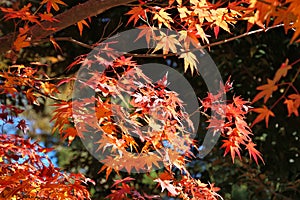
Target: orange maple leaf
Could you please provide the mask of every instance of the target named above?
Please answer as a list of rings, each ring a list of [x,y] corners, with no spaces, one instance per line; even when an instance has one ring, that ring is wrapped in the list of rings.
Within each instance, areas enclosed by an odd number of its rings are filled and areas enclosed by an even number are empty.
[[[257,94],[254,98],[252,102],[253,103],[257,101],[263,97],[264,97],[264,102],[265,104],[270,97],[271,97],[272,93],[278,89],[278,86],[274,84],[277,83],[273,80],[267,79],[267,81],[268,83],[257,87],[256,89],[259,90],[263,90]]]
[[[52,13],[40,13],[38,14],[41,19],[41,21],[57,22],[59,22],[59,20],[58,20],[55,18],[54,18]]]
[[[53,96],[53,94],[58,93],[59,93],[59,90],[58,90],[56,85],[48,82],[42,83],[44,82],[42,82],[40,87],[45,94],[48,95]]]
[[[47,11],[49,14],[52,7],[55,11],[57,11],[59,10],[59,6],[58,4],[62,5],[67,6],[67,4],[60,0],[44,0],[39,4],[48,4],[46,5]]]
[[[274,82],[278,82],[281,78],[281,77],[285,77],[287,74],[288,70],[292,68],[292,66],[290,65],[288,65],[289,60],[287,58],[286,60],[276,72],[273,80]]]
[[[27,37],[26,33],[25,35],[18,35],[17,39],[15,40],[13,46],[14,44],[14,48],[16,51],[20,51],[22,48],[30,46],[30,42],[27,38]]]
[[[69,127],[63,131],[64,134],[63,139],[67,139],[66,138],[68,139],[68,144],[69,146],[78,134],[77,130],[73,127]]]
[[[50,36],[50,41],[53,45],[55,49],[56,50],[60,50],[61,54],[62,52],[62,50],[53,37],[54,36]]]
[[[300,22],[299,18],[300,14],[299,8],[300,8],[298,0],[287,0],[286,3],[289,3],[288,9],[286,11],[287,13],[291,13],[295,16],[293,16],[293,20],[295,20],[292,27],[295,29],[294,34],[290,42],[291,43],[295,41],[298,37],[300,33]],[[295,42],[299,42],[299,38],[298,40]]]
[[[83,26],[84,25],[88,27],[89,28],[90,28],[88,23],[84,20],[80,20],[82,21],[77,22],[77,24],[80,34],[80,36],[82,36]]]
[[[269,118],[270,116],[274,117],[275,116],[273,112],[270,110],[269,110],[264,104],[262,108],[255,108],[251,110],[257,113],[259,113],[259,114],[254,121],[252,125],[253,126],[257,123],[265,119],[267,129],[268,127]]]
[[[128,25],[132,20],[134,24],[135,27],[135,25],[140,18],[145,19],[146,19],[146,15],[147,9],[145,9],[140,6],[138,7],[133,7],[130,11],[125,14],[126,15],[132,15],[129,19],[126,25]]]
[[[290,99],[286,99],[284,102],[287,106],[288,111],[288,115],[289,117],[294,113],[297,117],[299,116],[298,109],[300,105],[300,95],[298,94],[292,94],[287,97]]]

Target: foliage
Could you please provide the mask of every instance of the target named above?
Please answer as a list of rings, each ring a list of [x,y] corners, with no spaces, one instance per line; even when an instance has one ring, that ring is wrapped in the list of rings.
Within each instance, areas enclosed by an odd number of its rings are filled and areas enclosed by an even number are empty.
[[[164,196],[175,197],[183,199],[222,199],[218,193],[220,189],[212,183],[207,184],[200,180],[191,166],[195,164],[200,147],[198,141],[190,138],[195,126],[185,110],[185,104],[176,92],[168,90],[168,78],[167,74],[155,83],[140,70],[140,56],[157,60],[177,59],[176,63],[181,63],[184,73],[192,79],[200,75],[197,66],[201,60],[197,58],[195,52],[207,48],[211,50],[214,46],[223,45],[230,41],[240,41],[241,38],[252,34],[283,27],[285,32],[290,34],[290,45],[299,42],[300,18],[299,6],[297,0],[274,0],[216,1],[201,0],[131,1],[122,11],[128,18],[125,30],[132,25],[141,31],[136,40],[145,38],[148,44],[155,44],[151,51],[120,55],[116,54],[112,43],[101,44],[100,50],[94,57],[88,57],[83,50],[75,52],[82,55],[70,56],[70,60],[62,64],[63,69],[52,69],[51,65],[64,60],[50,56],[50,44],[63,55],[72,53],[72,48],[65,48],[62,42],[69,42],[91,50],[105,40],[104,35],[85,43],[68,36],[72,31],[47,37],[39,36],[39,30],[55,33],[59,24],[58,16],[78,6],[84,6],[93,0],[77,5],[73,2],[57,0],[44,0],[38,3],[24,1],[14,3],[3,1],[0,6],[2,20],[0,25],[10,23],[12,35],[7,29],[3,31],[10,42],[9,49],[5,49],[0,77],[1,111],[2,130],[0,149],[1,176],[0,181],[0,197],[8,199],[37,198],[62,199],[90,199],[90,194],[86,186],[88,182],[95,183],[80,173],[62,173],[45,154],[51,149],[41,147],[26,136],[30,129],[25,119],[20,119],[20,114],[30,107],[48,107],[47,100],[54,100],[52,118],[49,123],[53,123],[53,139],[57,132],[61,140],[68,140],[68,148],[80,146],[77,138],[85,139],[87,132],[91,133],[90,137],[95,138],[96,151],[110,155],[101,160],[102,166],[97,162],[97,173],[106,172],[104,182],[110,184],[110,178],[115,180],[106,199],[158,199]],[[297,85],[299,69],[299,56],[291,64],[288,59],[275,71],[273,80],[267,77],[267,83],[258,86],[252,102],[244,100],[241,96],[233,94],[230,78],[223,86],[221,82],[217,94],[208,93],[202,98],[198,97],[201,105],[196,112],[206,119],[205,128],[222,136],[221,148],[225,157],[229,152],[233,163],[237,155],[240,159],[235,163],[240,166],[243,173],[239,178],[246,178],[245,182],[256,182],[260,186],[269,183],[261,177],[253,178],[260,172],[248,163],[247,154],[258,166],[259,162],[268,164],[258,149],[260,143],[256,144],[253,129],[263,120],[266,128],[270,127],[270,117],[277,118],[279,112],[274,111],[281,101],[286,108],[288,117],[299,117],[300,94]],[[80,84],[74,86],[82,91],[87,88],[96,96],[69,99],[67,95],[62,94],[75,80],[73,75],[80,64],[90,75],[80,80],[76,79]],[[160,195],[153,194],[134,184],[138,177],[133,178],[135,172],[150,171],[161,166],[165,168],[155,176],[147,175],[151,182],[161,188]],[[76,24],[79,31],[76,37],[84,39],[86,32],[93,31],[93,22],[95,14],[83,9],[84,16],[88,16],[68,25]],[[6,133],[4,127],[12,124],[25,135]],[[299,179],[286,184],[286,188],[290,188],[298,194]],[[259,114],[249,126],[246,117],[252,111]],[[102,73],[97,73],[92,67],[96,65],[106,66]],[[42,53],[34,48],[48,49],[44,57],[46,61],[41,62]],[[161,27],[177,32],[179,36],[162,32]],[[275,200],[278,196],[276,186],[272,186],[271,195]],[[254,103],[259,103],[263,98],[263,102],[259,107],[251,108]],[[39,57],[37,61],[30,58],[30,52]],[[223,95],[231,96],[230,100],[223,101]],[[109,30],[107,36],[111,36],[117,30]],[[221,166],[212,161],[213,169]],[[241,185],[240,190],[249,186]],[[213,117],[209,116],[213,112],[217,114]],[[234,27],[243,27],[239,31]],[[220,151],[213,150],[217,155]],[[224,39],[230,34],[230,39]],[[37,132],[33,136],[39,137]],[[243,147],[247,153],[242,152]],[[233,75],[233,79],[239,79]]]
[[[89,199],[89,193],[85,186],[81,183],[87,184],[87,182],[94,182],[80,174],[73,174],[75,173],[65,174],[60,172],[58,168],[54,167],[52,161],[44,154],[52,150],[50,149],[41,147],[37,142],[31,142],[30,139],[25,139],[19,136],[2,134],[0,138],[1,142],[0,162],[1,164],[0,171],[1,169],[1,195],[0,197],[6,199],[23,199],[28,198],[32,199],[37,198],[64,199]]]

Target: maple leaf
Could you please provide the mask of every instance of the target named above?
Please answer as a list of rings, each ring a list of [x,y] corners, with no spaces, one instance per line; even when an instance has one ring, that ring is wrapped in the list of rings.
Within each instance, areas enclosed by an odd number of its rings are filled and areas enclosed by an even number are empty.
[[[264,103],[266,103],[268,99],[269,99],[273,92],[277,90],[279,86],[275,85],[275,81],[273,80],[267,79],[268,84],[265,84],[257,87],[256,89],[259,90],[263,90],[257,94],[254,98],[252,102],[253,103],[264,97]]]
[[[58,129],[58,131],[61,133],[63,131],[64,125],[70,124],[70,117],[71,119],[73,115],[72,110],[72,106],[73,106],[72,102],[68,102],[62,101],[62,102],[52,105],[57,107],[54,111],[55,115],[52,117],[51,121],[55,120],[55,123],[53,128],[53,132]]]
[[[47,11],[49,14],[52,7],[55,11],[57,11],[59,10],[59,5],[62,5],[67,6],[67,4],[60,0],[44,0],[39,4],[48,4],[46,5]]]
[[[146,25],[143,25],[136,28],[141,29],[141,31],[135,40],[136,41],[143,37],[144,35],[148,46],[149,48],[150,40],[151,39],[156,37],[154,30],[158,30],[157,29],[156,27],[150,27]]]
[[[229,139],[230,140],[222,140],[223,144],[224,143],[220,148],[225,148],[224,156],[225,156],[230,152],[232,160],[233,164],[234,163],[235,155],[237,154],[241,160],[240,149],[239,145],[235,142],[237,141],[233,141]]]
[[[41,20],[42,21],[57,22],[59,22],[59,20],[58,20],[55,18],[54,18],[52,13],[48,13],[44,12],[46,13],[40,13],[38,14]]]
[[[290,99],[286,99],[284,102],[287,106],[288,111],[288,115],[289,117],[294,113],[297,117],[299,116],[298,109],[300,105],[300,95],[298,94],[292,94],[287,97]]]
[[[183,31],[179,31],[180,36],[179,37],[179,41],[184,41],[184,45],[183,45],[185,49],[189,49],[191,43],[192,43],[194,47],[199,47],[200,45],[199,41],[198,40],[196,34],[198,33],[195,31],[191,31],[181,30]]]
[[[84,20],[82,20],[78,22],[77,21],[77,25],[80,33],[80,36],[82,36],[83,27],[84,25],[88,27],[89,28],[90,28],[88,23]]]
[[[27,24],[23,27],[20,27],[19,30],[19,35],[25,35],[28,31],[29,33],[29,27]]]
[[[78,134],[77,130],[73,127],[69,127],[63,131],[64,134],[63,139],[69,138],[68,139],[68,144],[69,146]]]
[[[114,65],[115,67],[130,66],[134,67],[138,65],[137,64],[135,61],[132,61],[132,57],[125,58],[127,57],[123,56],[120,56],[122,57],[118,58],[114,61]]]
[[[126,25],[127,25],[132,21],[134,22],[134,26],[136,25],[137,21],[141,18],[145,20],[147,18],[146,15],[147,9],[145,9],[140,6],[138,7],[134,7],[124,15],[132,15],[129,19]]]
[[[61,54],[62,52],[62,50],[53,37],[54,36],[50,36],[50,40],[49,38],[50,41],[53,45],[55,49],[56,50],[60,50]]]
[[[228,9],[226,8],[219,8],[215,10],[210,10],[211,14],[204,18],[209,22],[212,23],[216,26],[221,28],[226,31],[230,33],[230,28],[229,30],[228,23],[223,19],[225,19],[224,15],[228,12]]]
[[[203,43],[207,42],[205,43],[209,44],[209,41],[206,34],[201,26],[202,25],[196,24],[195,26],[197,30],[197,35],[199,35],[203,42]]]
[[[88,190],[82,185],[88,182],[94,183],[91,179],[86,178],[81,174],[73,174],[75,173],[63,174],[59,169],[55,167],[49,158],[44,154],[52,150],[49,148],[43,148],[36,142],[32,143],[30,139],[25,139],[17,135],[12,135],[0,134],[0,149],[1,174],[0,199],[24,199],[25,195],[31,199],[90,199]],[[5,160],[5,165],[1,160],[4,156]]]
[[[246,149],[248,150],[250,158],[253,158],[255,161],[258,166],[258,162],[257,158],[258,158],[265,164],[260,152],[259,151],[255,149],[256,144],[255,144],[251,141],[246,144]]]
[[[28,123],[27,125],[26,122],[23,118],[22,121],[21,119],[16,127],[20,129],[21,130],[26,134],[29,129],[28,125],[27,127]]]
[[[175,196],[179,194],[179,192],[177,191],[179,188],[175,186],[172,183],[171,185],[172,180],[163,180],[159,178],[158,178],[154,180],[154,182],[158,182],[158,183],[161,187],[162,188],[161,192],[162,192],[166,189],[167,189],[169,193],[173,196]]]
[[[56,85],[48,82],[41,82],[41,86],[40,87],[46,95],[54,96],[52,95],[55,93],[59,93],[59,90],[58,90]]]
[[[17,39],[15,40],[13,44],[14,44],[14,48],[16,51],[20,51],[22,48],[30,46],[30,40],[29,42],[28,37],[25,33],[25,35],[18,35]]]
[[[153,53],[160,49],[163,49],[163,54],[167,54],[170,49],[172,53],[177,53],[177,50],[176,45],[181,46],[181,45],[176,37],[178,36],[174,35],[166,35],[165,33],[161,32],[161,36],[158,37],[159,42],[157,44],[153,52]]]
[[[292,27],[297,31],[295,31],[293,36],[290,42],[290,43],[294,42],[299,35],[300,33],[300,23],[299,18],[300,14],[299,7],[300,9],[299,2],[296,0],[288,0],[285,2],[289,4],[287,11],[286,9],[286,16],[288,13],[292,13],[294,15],[292,19],[293,21],[293,25]],[[290,25],[290,23],[286,25]],[[295,42],[299,42],[299,39],[298,41]]]
[[[35,15],[31,14],[30,9],[30,7],[33,5],[30,3],[26,5],[21,9],[16,11],[11,8],[6,8],[0,7],[0,10],[5,13],[8,13],[4,15],[4,19],[6,20],[19,18],[20,19],[24,21],[28,20],[29,22],[36,23],[40,25],[40,23]]]
[[[183,58],[184,60],[184,72],[185,72],[190,68],[192,76],[195,70],[198,73],[197,63],[199,63],[196,57],[192,52],[188,51],[189,52],[183,53],[179,56],[179,58]]]
[[[112,167],[108,167],[107,165],[103,165],[99,171],[98,174],[105,170],[106,168],[106,180],[107,182],[108,178],[112,171],[113,170]]]
[[[240,133],[244,135],[248,140],[250,134],[251,135],[252,135],[251,130],[247,123],[240,117],[235,117],[235,123],[236,127]]]
[[[292,68],[292,66],[288,65],[289,60],[287,58],[284,64],[283,62],[281,66],[276,72],[273,80],[274,82],[278,82],[281,78],[281,77],[285,77],[287,74],[288,70]]]
[[[171,29],[170,22],[174,23],[172,22],[174,22],[172,18],[169,16],[170,14],[164,11],[166,10],[163,8],[161,8],[159,12],[154,11],[156,12],[154,12],[153,20],[157,19],[158,21],[158,25],[160,29],[162,27],[162,23],[163,24],[170,29]]]
[[[270,110],[269,110],[264,104],[262,108],[255,108],[251,110],[257,113],[259,113],[259,114],[256,118],[252,124],[252,126],[253,126],[257,123],[265,119],[266,124],[266,128],[268,128],[269,117],[271,116],[273,117],[275,116],[273,112]]]
[[[38,102],[37,97],[40,95],[38,95],[34,93],[33,94],[33,89],[30,89],[24,92],[29,103],[29,104],[33,104],[32,103],[38,106],[40,105],[39,100]]]

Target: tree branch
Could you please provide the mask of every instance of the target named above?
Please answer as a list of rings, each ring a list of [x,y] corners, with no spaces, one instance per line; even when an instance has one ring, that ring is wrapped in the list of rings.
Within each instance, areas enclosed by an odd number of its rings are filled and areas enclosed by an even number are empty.
[[[30,28],[29,33],[31,37],[31,43],[35,43],[44,38],[48,37],[48,36],[66,28],[76,23],[77,22],[92,16],[95,16],[111,8],[129,3],[136,0],[88,0],[87,2],[80,4],[76,6],[72,7],[64,12],[55,16],[55,20],[56,18],[60,22],[54,23],[46,21],[41,23],[41,25],[34,25]],[[15,34],[11,33],[7,35],[0,38],[0,54],[4,53],[11,49],[12,43],[14,40],[14,35]]]

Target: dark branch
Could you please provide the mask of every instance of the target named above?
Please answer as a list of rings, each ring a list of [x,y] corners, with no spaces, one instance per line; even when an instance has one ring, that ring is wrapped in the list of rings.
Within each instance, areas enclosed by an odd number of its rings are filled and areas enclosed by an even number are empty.
[[[35,25],[30,28],[29,34],[31,34],[31,43],[35,43],[42,39],[43,39],[78,22],[89,17],[95,16],[111,8],[129,3],[135,0],[90,0],[86,2],[73,7],[62,13],[55,16],[55,20],[56,19],[60,21],[57,23],[46,22],[42,22],[41,25]],[[0,38],[0,54],[4,53],[11,49],[12,44],[14,40],[14,32]]]

